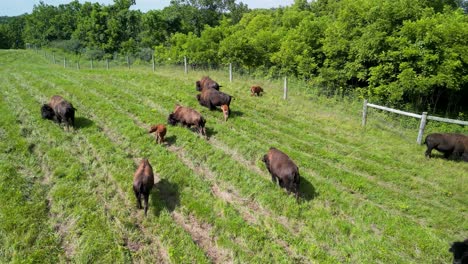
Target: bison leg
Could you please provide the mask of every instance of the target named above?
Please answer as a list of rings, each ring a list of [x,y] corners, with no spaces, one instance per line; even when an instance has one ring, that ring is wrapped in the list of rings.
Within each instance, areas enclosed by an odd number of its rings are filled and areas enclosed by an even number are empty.
[[[426,152],[425,151],[425,155],[427,158],[431,158],[432,157],[431,153],[432,151],[432,147],[429,147],[428,145]]]
[[[147,216],[148,204],[149,196],[149,192],[148,194],[144,194],[144,210],[145,216]]]
[[[142,208],[141,201],[141,196],[140,192],[139,192],[134,189],[134,191],[137,201],[137,208],[140,209]]]

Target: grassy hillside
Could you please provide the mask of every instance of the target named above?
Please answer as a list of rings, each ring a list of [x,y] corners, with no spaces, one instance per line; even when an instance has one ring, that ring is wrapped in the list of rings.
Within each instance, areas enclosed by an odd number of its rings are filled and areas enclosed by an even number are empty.
[[[224,72],[194,72],[184,75],[181,69],[158,68],[154,74],[150,68],[66,69],[33,52],[23,51],[0,51],[0,205],[0,261],[81,262],[224,263],[228,262],[255,263],[446,263],[452,261],[448,249],[451,242],[468,238],[468,164],[438,157],[428,160],[424,156],[425,147],[416,145],[417,121],[403,118],[403,125],[384,114],[371,110],[366,129],[360,128],[361,102],[326,98],[302,91],[293,83],[288,101],[282,100],[281,82],[240,78],[231,83]],[[261,159],[271,145],[287,153],[300,167],[302,200],[300,204],[273,183]],[[159,146],[147,131],[152,124],[165,123],[176,102],[198,109],[207,120],[208,141],[184,127],[168,127],[167,143]],[[222,90],[234,96],[231,119],[224,123],[221,111],[211,111],[198,105],[194,82],[207,73],[223,85]],[[152,194],[147,218],[137,209],[132,189],[132,176],[139,160],[148,157],[156,173],[157,182]],[[76,130],[68,133],[57,125],[40,117],[40,106],[55,94],[61,94],[77,108]],[[467,127],[429,124],[428,131],[456,131],[468,133]],[[249,86],[258,83],[267,90],[263,97],[250,97]]]

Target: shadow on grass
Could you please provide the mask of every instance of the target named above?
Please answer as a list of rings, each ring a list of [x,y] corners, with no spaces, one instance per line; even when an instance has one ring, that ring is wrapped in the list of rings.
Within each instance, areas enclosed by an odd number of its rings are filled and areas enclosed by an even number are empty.
[[[87,118],[82,117],[78,117],[76,118],[75,119],[75,129],[78,129],[90,127],[93,125],[94,125],[94,121],[91,120]]]
[[[177,139],[178,138],[174,135],[167,137],[165,137],[164,143],[168,145],[166,146],[171,146],[175,144]]]
[[[166,209],[170,212],[174,211],[176,207],[180,204],[179,191],[178,185],[170,182],[166,179],[162,179],[157,183],[156,183],[154,187],[155,191],[151,192],[151,206],[156,209],[154,211],[155,216],[159,216],[162,210]]]
[[[230,118],[241,117],[245,114],[243,112],[235,110],[231,110],[229,117]]]
[[[299,191],[300,197],[301,200],[310,201],[317,197],[319,195],[318,194],[315,189],[315,188],[306,178],[302,177],[300,179]]]

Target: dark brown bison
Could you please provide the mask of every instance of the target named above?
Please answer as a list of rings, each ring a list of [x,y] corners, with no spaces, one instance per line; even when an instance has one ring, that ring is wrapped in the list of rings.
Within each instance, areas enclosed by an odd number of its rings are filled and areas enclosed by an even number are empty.
[[[41,108],[41,115],[43,119],[53,120],[56,121],[56,118],[54,110],[47,104],[43,104]]]
[[[163,124],[152,125],[149,131],[149,133],[155,133],[156,140],[158,144],[160,144],[164,142],[164,137],[166,134],[167,129],[166,128]]]
[[[252,86],[250,90],[251,92],[251,96],[257,95],[255,96],[260,96],[263,91],[263,89],[259,86]]]
[[[56,119],[59,124],[63,122],[66,126],[67,130],[69,130],[69,126],[70,126],[74,127],[75,117],[75,110],[76,110],[71,103],[70,103],[60,96],[56,95],[55,95],[51,97],[51,98],[48,105],[53,109],[55,116]]]
[[[298,168],[296,165],[286,154],[275,148],[271,147],[266,155],[262,159],[266,166],[272,177],[272,181],[276,184],[277,179],[280,186],[288,191],[288,193],[295,192],[296,199],[299,200],[299,190],[300,176]]]
[[[432,149],[435,149],[443,153],[445,158],[449,158],[452,154],[460,159],[460,156],[463,160],[468,162],[468,137],[462,134],[448,133],[434,133],[428,135],[423,143],[428,147],[425,153],[425,156],[430,158],[431,156]]]
[[[196,89],[197,91],[201,91],[205,88],[209,88],[217,90],[221,87],[220,85],[209,77],[207,76],[203,76],[200,81],[196,81]]]
[[[454,242],[451,246],[449,250],[449,251],[453,253],[453,264],[468,264],[468,239],[464,240],[466,241],[460,242]]]
[[[229,107],[232,99],[232,96],[214,89],[203,89],[200,94],[199,93],[196,97],[200,105],[204,106],[210,109],[211,110],[215,110],[217,106],[226,105]]]
[[[223,114],[225,122],[226,122],[229,116],[229,114],[230,110],[228,105],[223,105],[222,104],[221,109],[223,112]]]
[[[134,175],[133,182],[133,188],[137,201],[137,208],[140,209],[142,208],[141,201],[142,195],[144,199],[144,210],[145,216],[147,215],[149,195],[154,185],[154,176],[152,167],[147,159],[142,159]]]
[[[205,125],[206,121],[205,120],[200,113],[195,110],[188,107],[181,106],[177,104],[175,107],[174,112],[168,116],[168,123],[172,125],[177,125],[175,124],[180,123],[184,126],[191,127],[192,125],[196,127],[198,132],[202,135],[206,137]]]

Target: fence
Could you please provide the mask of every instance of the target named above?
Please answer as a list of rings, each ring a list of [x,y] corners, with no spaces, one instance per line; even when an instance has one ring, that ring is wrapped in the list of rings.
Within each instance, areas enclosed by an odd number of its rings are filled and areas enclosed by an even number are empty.
[[[44,50],[43,53],[46,58],[51,60],[53,64],[57,64],[63,61],[63,67],[66,68],[76,67],[77,71],[87,66],[83,66],[88,64],[90,69],[100,68],[99,67],[108,69],[118,67],[126,67],[130,69],[135,61],[139,61],[139,64],[142,65],[146,64],[147,67],[152,67],[152,71],[155,72],[156,70],[156,64],[155,59],[153,54],[149,61],[140,60],[128,55],[124,56],[114,56],[113,60],[107,59],[104,61],[90,59],[86,60],[80,57],[76,58],[68,59],[66,55],[61,54],[61,55],[55,53],[49,54]],[[283,94],[283,99],[287,101],[288,93],[288,82],[287,77],[284,77]],[[184,73],[188,74],[189,69],[188,58],[184,55],[183,63],[184,69]],[[232,84],[233,80],[233,69],[232,62],[228,64],[229,80]],[[35,45],[34,49],[36,53],[40,53]],[[63,57],[63,60],[59,58],[59,57]],[[101,66],[99,66],[100,62]],[[106,66],[102,66],[103,64]]]
[[[417,140],[417,144],[421,144],[422,139],[427,121],[427,120],[431,120],[448,123],[463,125],[468,125],[468,121],[464,121],[439,117],[427,115],[427,112],[423,112],[421,115],[412,113],[390,108],[369,103],[365,98],[364,102],[363,107],[362,126],[365,126],[367,121],[367,108],[370,107],[390,112],[398,114],[417,118],[421,120]]]

